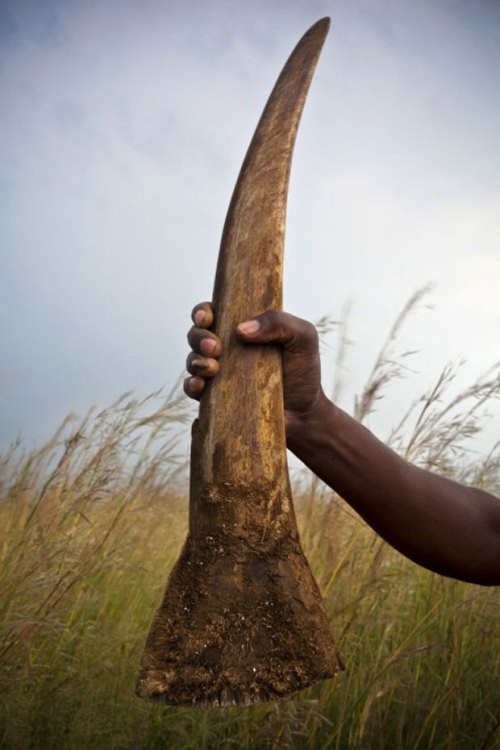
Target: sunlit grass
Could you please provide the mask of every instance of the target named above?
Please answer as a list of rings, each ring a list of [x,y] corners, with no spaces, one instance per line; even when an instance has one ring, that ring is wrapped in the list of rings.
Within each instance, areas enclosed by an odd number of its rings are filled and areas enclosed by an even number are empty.
[[[303,545],[325,598],[332,628],[347,668],[338,678],[315,687],[289,701],[239,709],[186,710],[146,704],[134,696],[134,686],[145,637],[171,567],[185,537],[187,521],[186,479],[176,442],[179,427],[193,412],[176,390],[157,405],[160,393],[139,404],[127,396],[100,413],[69,421],[45,448],[26,456],[19,445],[0,460],[0,746],[9,750],[29,749],[202,748],[298,748],[322,750],[329,748],[489,749],[500,747],[500,602],[498,590],[459,583],[422,570],[393,551],[369,530],[338,497],[311,476],[297,477],[295,495]],[[498,451],[474,462],[464,460],[463,446],[482,418],[479,408],[498,395],[498,373],[493,372],[462,397],[447,399],[448,370],[439,383],[401,423],[412,428],[396,430],[391,440],[396,448],[420,463],[498,491]],[[391,380],[383,375],[391,357],[381,357],[357,406],[361,420]]]

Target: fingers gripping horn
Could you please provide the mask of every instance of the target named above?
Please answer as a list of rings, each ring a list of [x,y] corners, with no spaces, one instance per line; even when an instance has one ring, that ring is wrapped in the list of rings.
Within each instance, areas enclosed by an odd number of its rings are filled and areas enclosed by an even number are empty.
[[[219,374],[204,392],[192,436],[189,530],[185,545],[167,583],[164,599],[154,618],[143,654],[137,692],[141,697],[175,705],[223,705],[246,704],[286,696],[337,673],[342,667],[329,629],[323,601],[300,545],[287,468],[280,352],[277,348],[245,346],[234,337],[235,326],[241,321],[282,304],[282,274],[286,200],[293,147],[305,99],[329,25],[329,19],[320,20],[302,37],[286,64],[270,96],[245,157],[230,204],[222,236],[213,297],[215,314],[214,329],[223,342]]]

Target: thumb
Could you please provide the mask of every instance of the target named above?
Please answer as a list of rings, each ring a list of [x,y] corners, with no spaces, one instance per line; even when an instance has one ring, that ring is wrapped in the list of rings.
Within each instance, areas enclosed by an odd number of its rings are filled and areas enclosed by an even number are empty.
[[[266,343],[275,342],[283,344],[285,349],[290,351],[299,350],[305,352],[317,348],[317,334],[315,328],[309,323],[301,319],[279,310],[269,310],[254,318],[240,323],[236,329],[236,336],[247,343]]]
[[[262,335],[261,324],[257,318],[240,323],[237,327],[236,331],[240,338],[246,339],[250,339],[255,338],[255,336],[259,337]]]
[[[254,318],[243,322],[238,325],[236,329],[236,335],[242,340],[248,343],[268,343],[273,342],[286,343],[290,337],[291,333],[288,329],[286,322],[282,320],[283,315],[280,311],[270,310]]]

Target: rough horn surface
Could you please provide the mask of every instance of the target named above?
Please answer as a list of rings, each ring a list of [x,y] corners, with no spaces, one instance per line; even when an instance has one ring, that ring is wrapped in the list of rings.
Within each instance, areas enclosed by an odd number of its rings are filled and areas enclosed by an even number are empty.
[[[293,146],[305,99],[330,22],[323,18],[304,35],[288,60],[267,103],[243,163],[224,226],[213,296],[215,315],[214,329],[224,344],[219,376],[206,389],[192,436],[189,534],[169,579],[163,601],[155,616],[143,655],[137,692],[142,697],[175,705],[225,705],[244,704],[286,696],[337,673],[342,668],[329,629],[323,601],[301,548],[294,512],[287,467],[280,352],[272,347],[245,347],[233,336],[236,324],[269,308],[281,307],[286,200]]]

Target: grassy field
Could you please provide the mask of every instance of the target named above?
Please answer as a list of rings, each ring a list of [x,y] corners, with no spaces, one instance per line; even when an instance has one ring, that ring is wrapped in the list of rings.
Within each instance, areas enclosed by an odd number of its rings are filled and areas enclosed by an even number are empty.
[[[175,435],[179,422],[189,417],[189,407],[173,393],[146,419],[143,415],[158,401],[159,395],[140,404],[122,399],[100,414],[90,414],[80,422],[69,421],[45,448],[26,456],[18,445],[0,461],[0,747],[10,750],[162,749],[297,748],[320,750],[339,748],[395,749],[500,748],[500,600],[498,590],[467,585],[428,573],[402,558],[381,541],[329,490],[307,475],[296,478],[295,498],[304,547],[326,601],[331,625],[347,668],[345,673],[290,700],[242,709],[182,710],[146,704],[133,695],[140,656],[152,616],[185,535],[187,520],[186,483],[182,460],[176,457]],[[442,399],[453,373],[446,369],[437,385],[401,423],[412,429],[397,428],[390,438],[396,448],[415,461],[498,491],[498,451],[475,461],[466,460],[464,444],[481,419],[481,408],[498,393],[498,374],[489,377],[447,402]],[[385,351],[358,402],[358,417],[363,419],[389,378],[384,378],[390,359]]]

